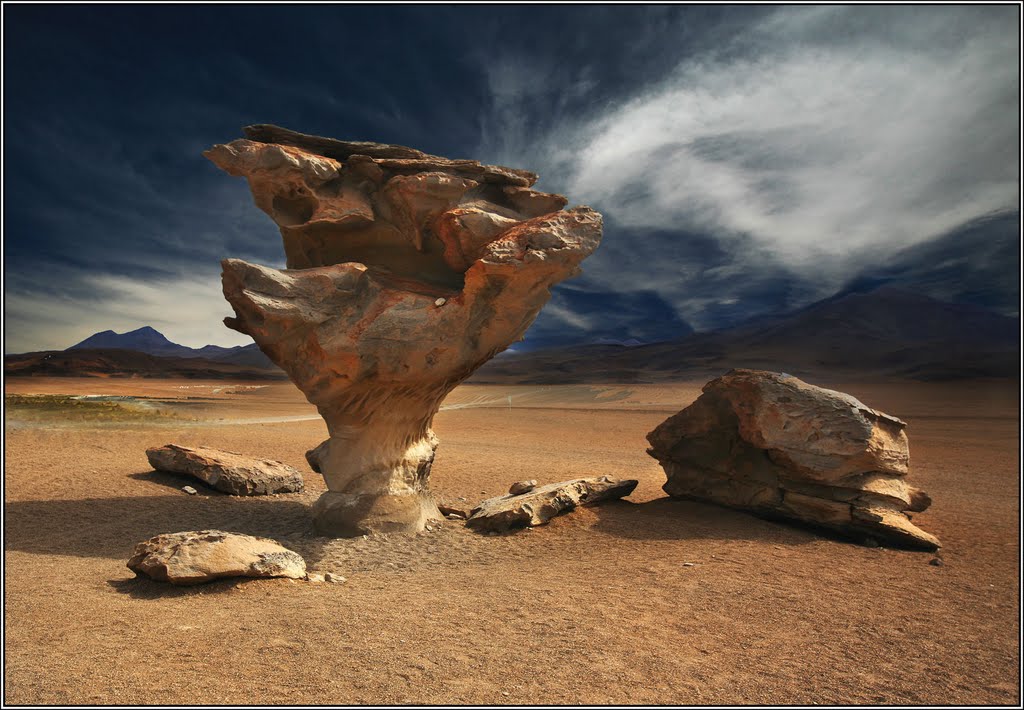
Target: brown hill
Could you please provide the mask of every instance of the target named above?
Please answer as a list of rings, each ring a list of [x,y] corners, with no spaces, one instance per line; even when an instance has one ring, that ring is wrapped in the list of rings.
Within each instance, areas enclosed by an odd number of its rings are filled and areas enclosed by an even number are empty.
[[[173,357],[157,356],[131,350],[117,349],[75,349],[64,351],[47,351],[4,356],[5,376],[38,376],[177,378],[202,379],[286,379],[281,370],[248,366],[194,357]]]
[[[502,355],[481,368],[471,381],[477,383],[505,383],[539,384],[605,382],[641,383],[713,377],[735,367],[784,371],[796,375],[845,375],[894,376],[922,380],[942,380],[984,377],[1017,377],[1020,371],[1019,321],[975,306],[950,304],[890,288],[884,288],[868,293],[845,294],[821,301],[787,316],[770,318],[715,332],[696,334],[675,341],[637,346],[593,345]]]

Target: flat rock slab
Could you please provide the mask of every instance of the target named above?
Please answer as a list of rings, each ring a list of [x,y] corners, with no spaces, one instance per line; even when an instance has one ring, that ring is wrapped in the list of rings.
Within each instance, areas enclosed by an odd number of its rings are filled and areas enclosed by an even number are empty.
[[[638,480],[622,480],[604,477],[571,480],[545,485],[517,495],[510,494],[485,500],[473,509],[466,523],[467,527],[484,531],[506,531],[514,528],[531,527],[545,524],[553,517],[570,511],[579,506],[587,506],[629,495],[638,484]]]
[[[190,475],[225,493],[242,496],[262,495],[301,492],[304,487],[301,472],[278,461],[250,458],[237,453],[202,447],[187,447],[171,444],[160,447],[150,448],[146,452],[150,465],[157,470]]]
[[[215,530],[203,530],[158,535],[137,545],[127,565],[136,574],[177,585],[196,585],[227,577],[284,577],[302,580],[306,574],[306,564],[301,556],[269,539]]]

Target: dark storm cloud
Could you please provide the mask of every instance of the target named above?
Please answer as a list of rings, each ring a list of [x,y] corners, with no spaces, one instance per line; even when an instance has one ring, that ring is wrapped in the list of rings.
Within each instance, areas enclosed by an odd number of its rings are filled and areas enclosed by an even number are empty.
[[[985,214],[1016,207],[1019,86],[1015,8],[488,6],[4,6],[6,351],[66,346],[98,330],[153,325],[186,345],[242,342],[218,324],[227,309],[219,293],[218,261],[228,255],[273,265],[283,261],[276,227],[252,206],[244,180],[228,178],[199,155],[209,145],[236,138],[242,125],[269,121],[310,133],[408,144],[435,153],[528,167],[543,174],[538,186],[592,205],[606,215],[605,243],[585,265],[585,275],[560,287],[523,345],[559,339],[656,339],[796,306],[829,294],[886,256],[939,237]],[[961,268],[947,278],[964,280],[993,268],[976,249],[960,252]],[[910,252],[907,258],[932,259],[933,252]]]

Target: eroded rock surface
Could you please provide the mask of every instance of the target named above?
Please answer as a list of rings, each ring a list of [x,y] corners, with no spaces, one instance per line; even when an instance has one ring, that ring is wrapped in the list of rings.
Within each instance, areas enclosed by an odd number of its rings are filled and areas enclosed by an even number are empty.
[[[533,490],[537,485],[537,481],[532,479],[530,480],[518,481],[512,484],[509,489],[509,495],[519,495]]]
[[[734,370],[704,386],[702,397],[648,434],[649,453],[660,462],[668,477],[664,490],[671,495],[705,500],[774,517],[784,517],[826,527],[860,538],[871,537],[914,548],[937,549],[939,540],[914,525],[905,513],[925,510],[931,502],[927,495],[905,482],[909,467],[908,441],[903,421],[870,408],[848,394],[816,387],[786,374],[749,370]]]
[[[146,454],[151,466],[158,470],[190,475],[225,493],[244,496],[299,492],[304,488],[303,480],[300,472],[278,461],[251,458],[236,453],[204,447],[186,447],[173,444],[147,449]]]
[[[195,585],[226,577],[283,577],[300,579],[306,576],[306,564],[301,556],[269,539],[215,530],[203,530],[158,535],[137,545],[127,566],[137,574],[178,585]]]
[[[280,226],[288,268],[279,270],[230,259],[223,261],[223,292],[236,314],[224,323],[252,337],[267,356],[284,369],[326,420],[330,438],[307,456],[312,467],[321,471],[329,490],[313,508],[318,531],[330,535],[357,535],[372,531],[417,531],[440,513],[429,495],[427,481],[437,441],[429,426],[444,396],[486,361],[521,337],[548,299],[550,286],[579,272],[578,263],[598,247],[602,217],[586,206],[565,210],[566,198],[529,189],[537,176],[526,171],[428,155],[411,148],[308,136],[263,124],[245,129],[247,138],[215,146],[204,154],[229,174],[247,177],[256,204]]]
[[[638,484],[638,480],[622,480],[605,477],[598,477],[566,481],[533,488],[521,494],[510,494],[485,500],[473,509],[466,523],[467,527],[485,531],[504,531],[516,528],[532,527],[544,524],[554,517],[572,510],[579,506],[587,506],[629,495]]]

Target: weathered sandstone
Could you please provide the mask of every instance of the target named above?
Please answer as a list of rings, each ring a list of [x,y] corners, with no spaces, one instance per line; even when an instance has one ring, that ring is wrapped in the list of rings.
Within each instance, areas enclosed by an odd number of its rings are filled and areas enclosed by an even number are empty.
[[[236,453],[204,447],[186,447],[173,444],[147,449],[146,454],[150,464],[156,470],[190,475],[225,493],[243,496],[301,492],[304,486],[300,472],[278,461],[251,458]]]
[[[552,518],[581,506],[587,506],[629,495],[638,484],[638,480],[620,480],[602,476],[598,478],[589,478],[566,481],[533,488],[526,492],[518,494],[510,494],[485,500],[473,509],[466,523],[467,527],[485,531],[506,531],[514,528],[533,527],[545,524]]]
[[[440,514],[426,485],[438,440],[429,427],[443,397],[482,364],[522,336],[550,296],[549,287],[578,273],[579,263],[597,247],[601,234],[601,215],[585,206],[564,210],[565,198],[528,189],[537,176],[526,171],[428,155],[414,149],[384,144],[336,141],[263,125],[246,128],[247,138],[211,148],[205,155],[229,174],[247,177],[255,202],[280,226],[288,268],[279,270],[230,259],[223,261],[223,290],[236,315],[224,323],[252,337],[267,356],[284,369],[326,420],[330,438],[307,455],[311,466],[322,473],[329,489],[314,506],[315,525],[322,534],[345,536],[374,531],[417,531]]]
[[[870,408],[848,394],[816,387],[786,374],[747,370],[734,370],[704,386],[702,397],[648,434],[649,454],[660,462],[668,477],[664,490],[673,496],[704,500],[773,517],[793,519],[832,529],[860,539],[874,538],[913,548],[938,549],[939,540],[912,524],[905,511],[922,512],[931,502],[927,495],[907,484],[909,452],[904,421]]]
[[[509,495],[519,495],[533,490],[537,485],[537,481],[532,479],[530,480],[518,481],[512,484],[509,489]]]
[[[306,564],[301,556],[268,539],[216,530],[202,530],[158,535],[137,545],[127,566],[137,574],[178,585],[195,585],[226,577],[284,577],[300,579],[306,576]]]

